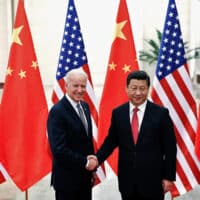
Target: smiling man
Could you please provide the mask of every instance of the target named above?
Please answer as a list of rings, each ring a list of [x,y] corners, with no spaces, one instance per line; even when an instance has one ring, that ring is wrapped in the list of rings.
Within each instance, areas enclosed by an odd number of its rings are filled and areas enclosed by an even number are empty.
[[[126,87],[126,91],[130,101],[112,110],[111,124],[104,142],[97,153],[97,157],[100,164],[111,154],[116,147],[119,147],[118,170],[118,175],[119,189],[123,200],[164,200],[164,193],[170,190],[175,179],[176,169],[176,140],[172,121],[169,115],[168,109],[155,104],[148,100],[147,100],[150,84],[150,79],[148,75],[145,71],[139,70],[130,73],[127,78]]]
[[[61,100],[52,107],[49,113],[47,125],[48,131],[48,136],[53,158],[53,165],[51,183],[55,190],[56,200],[83,200],[81,199],[91,200],[92,196],[91,192],[94,172],[90,171],[97,166],[97,161],[94,159],[89,159],[87,155],[94,153],[92,134],[92,124],[90,116],[90,111],[87,103],[82,100],[86,92],[87,76],[85,72],[80,69],[74,69],[67,73],[65,80],[67,93]]]

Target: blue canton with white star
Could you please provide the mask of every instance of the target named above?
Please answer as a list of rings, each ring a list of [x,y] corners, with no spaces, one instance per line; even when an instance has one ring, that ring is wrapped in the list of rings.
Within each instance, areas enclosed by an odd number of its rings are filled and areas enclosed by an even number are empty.
[[[76,10],[73,0],[69,0],[69,3],[67,13],[63,38],[60,54],[58,66],[56,75],[56,79],[59,80],[63,78],[66,74],[69,71],[73,69],[81,67],[85,64],[87,63],[87,58],[86,54],[83,40],[77,13]]]
[[[176,6],[174,0],[170,0],[170,2],[167,13],[164,29],[158,60],[156,71],[156,75],[159,80],[161,80],[181,66],[186,63],[184,47],[184,43],[183,42],[182,37],[178,15]]]

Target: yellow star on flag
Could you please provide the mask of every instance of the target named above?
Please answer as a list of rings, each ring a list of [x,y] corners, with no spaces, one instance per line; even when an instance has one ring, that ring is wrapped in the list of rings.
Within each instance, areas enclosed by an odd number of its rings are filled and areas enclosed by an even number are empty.
[[[12,67],[8,67],[6,71],[6,75],[10,75],[11,77],[13,70],[10,68]]]
[[[119,23],[116,24],[116,28],[113,42],[117,37],[125,40],[126,40],[126,38],[123,32],[122,31],[122,30],[127,22],[126,20],[124,21],[123,21]]]
[[[18,74],[19,75],[21,79],[26,78],[26,71],[23,71],[22,68]]]
[[[31,67],[34,67],[32,68],[37,69],[38,65],[38,62],[36,61],[32,61],[32,63]]]
[[[115,65],[113,61],[110,65],[109,63],[109,67],[111,71],[112,70],[115,71],[116,69],[116,63]]]
[[[20,45],[22,45],[22,43],[20,39],[19,35],[23,27],[24,26],[20,26],[18,27],[13,29],[12,40],[13,44],[14,42]]]
[[[125,64],[123,68],[121,69],[123,69],[125,73],[130,72],[130,69],[131,65],[127,65]]]

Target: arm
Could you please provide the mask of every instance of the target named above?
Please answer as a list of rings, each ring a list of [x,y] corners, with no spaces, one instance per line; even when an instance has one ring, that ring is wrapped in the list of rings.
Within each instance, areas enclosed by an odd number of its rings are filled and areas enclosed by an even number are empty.
[[[69,163],[70,163],[71,166],[85,168],[87,162],[87,158],[79,153],[72,150],[68,144],[66,144],[67,139],[66,138],[66,131],[67,133],[66,126],[67,121],[66,123],[65,117],[63,120],[62,111],[58,110],[51,110],[49,114],[47,123],[48,137],[52,153],[55,160],[64,164]]]
[[[173,123],[169,115],[168,109],[165,113],[165,114],[162,121],[162,135],[163,133],[162,142],[164,154],[164,166],[163,183],[165,187],[165,188],[169,186],[170,184],[171,186],[170,181],[174,181],[176,176],[176,152],[177,154],[176,140]],[[169,182],[166,181],[168,180]]]
[[[113,151],[118,145],[117,129],[116,125],[117,125],[115,112],[112,113],[111,123],[108,133],[108,134],[105,139],[103,143],[98,151],[96,155],[97,155],[98,160],[99,164],[100,164],[106,160],[107,158]]]

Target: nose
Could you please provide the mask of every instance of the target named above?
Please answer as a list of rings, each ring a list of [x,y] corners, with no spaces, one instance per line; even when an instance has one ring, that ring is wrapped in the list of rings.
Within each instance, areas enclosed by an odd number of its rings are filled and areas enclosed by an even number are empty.
[[[141,90],[140,89],[136,89],[136,92],[135,90],[136,95],[140,95],[141,94]]]

